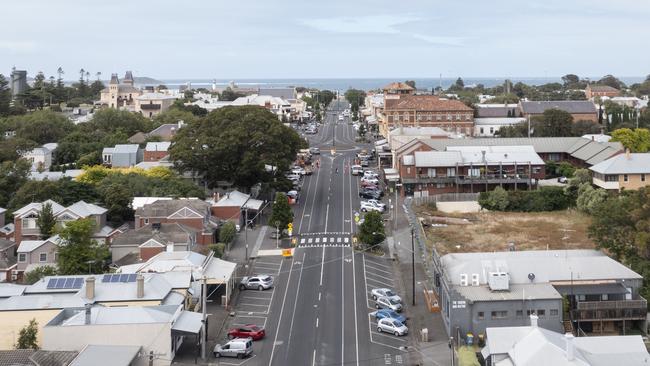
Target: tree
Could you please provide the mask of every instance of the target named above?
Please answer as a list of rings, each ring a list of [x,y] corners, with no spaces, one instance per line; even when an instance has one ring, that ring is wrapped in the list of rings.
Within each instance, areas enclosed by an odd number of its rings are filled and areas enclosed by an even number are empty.
[[[308,147],[306,142],[292,129],[282,124],[273,113],[257,106],[237,106],[217,109],[195,123],[191,123],[179,130],[175,136],[170,152],[172,160],[181,172],[192,171],[203,177],[209,187],[215,187],[218,181],[229,181],[240,187],[247,188],[259,182],[269,182],[286,171],[294,160],[299,149]],[[272,172],[266,170],[265,165],[276,166],[276,170]]]
[[[315,93],[314,97],[316,100],[318,104],[322,104],[326,109],[328,106],[335,97],[335,93],[329,90],[323,90]]]
[[[625,88],[625,83],[624,83],[612,75],[608,74],[599,80],[596,84],[609,86],[619,90]]]
[[[365,102],[366,95],[365,91],[356,89],[348,89],[344,95],[345,99],[351,104],[351,111],[358,111],[360,106],[364,106]]]
[[[14,347],[17,349],[32,349],[36,350],[39,349],[37,337],[38,333],[38,324],[34,318],[30,320],[28,324],[19,331],[19,336],[17,342]]]
[[[128,136],[130,136],[138,132],[148,132],[152,130],[154,125],[152,121],[142,116],[141,114],[129,112],[125,110],[119,110],[112,108],[107,108],[95,112],[91,121],[83,124],[82,131],[86,131],[89,132],[97,130],[105,132],[121,132]]]
[[[75,126],[70,120],[62,115],[49,110],[44,110],[40,111],[36,111],[27,115],[10,117],[12,123],[16,124],[16,137],[22,138],[27,140],[31,140],[40,145],[61,140],[66,135],[74,130]]]
[[[13,194],[26,182],[31,167],[30,163],[23,159],[19,159],[16,161],[6,161],[0,164],[0,207],[6,207]]]
[[[597,206],[606,200],[608,196],[606,190],[600,188],[594,189],[590,183],[584,183],[579,187],[576,202],[576,207],[581,211],[588,214],[593,214]]]
[[[588,134],[597,134],[601,132],[603,128],[601,125],[596,122],[585,120],[578,120],[572,124],[571,129],[571,136],[582,136]]]
[[[234,223],[227,221],[227,222],[223,224],[219,231],[219,241],[224,244],[228,245],[234,240],[236,232],[236,228]]]
[[[224,90],[220,93],[219,100],[222,101],[233,101],[240,97],[244,97],[246,95],[245,94],[233,91],[230,87],[229,87]]]
[[[24,282],[29,285],[33,284],[37,282],[43,278],[49,276],[53,276],[57,274],[57,271],[55,267],[47,265],[37,267],[30,271],[25,273]]]
[[[544,111],[543,115],[540,117],[535,117],[534,126],[534,136],[539,137],[564,137],[573,135],[571,131],[573,122],[573,118],[570,113],[557,109],[549,109]]]
[[[650,130],[644,128],[634,129],[634,130],[627,128],[621,128],[612,132],[612,137],[611,141],[619,141],[624,147],[632,152],[639,153],[644,153],[650,151]]]
[[[413,80],[406,80],[404,83],[410,86],[415,89],[416,89],[416,82]]]
[[[374,211],[372,211],[365,214],[363,223],[360,226],[358,236],[360,243],[365,244],[369,248],[373,247],[384,241],[385,237],[385,229],[381,213]]]
[[[54,233],[54,229],[56,224],[56,219],[53,212],[51,203],[48,202],[43,205],[41,210],[38,214],[37,218],[36,223],[39,229],[42,238],[48,238]]]
[[[452,86],[450,86],[449,90],[452,91],[460,91],[464,89],[465,87],[463,79],[459,77]]]
[[[272,209],[272,213],[268,221],[268,225],[275,228],[277,222],[281,231],[288,226],[289,223],[293,222],[294,216],[292,209],[289,205],[287,196],[283,193],[277,193],[273,205]]]
[[[507,209],[509,201],[508,196],[508,192],[501,187],[496,187],[494,190],[481,195],[479,199],[479,203],[481,208],[489,210],[500,211],[504,211]]]
[[[578,76],[574,74],[566,74],[561,78],[563,82],[565,88],[568,88],[575,84],[577,84],[580,80]]]
[[[8,86],[8,82],[4,75],[0,74],[0,117],[8,116],[11,112],[10,105],[12,97],[10,88]]]
[[[92,238],[93,233],[95,229],[95,225],[93,219],[81,219],[74,221],[70,221],[60,230],[59,234],[61,241],[58,247],[57,263],[60,274],[65,275],[87,274],[88,273],[100,273],[105,269],[107,259],[111,256],[108,249],[105,245],[100,244]]]

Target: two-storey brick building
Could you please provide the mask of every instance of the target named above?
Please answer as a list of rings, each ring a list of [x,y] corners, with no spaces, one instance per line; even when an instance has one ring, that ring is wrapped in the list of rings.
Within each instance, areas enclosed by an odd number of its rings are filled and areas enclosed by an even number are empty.
[[[198,230],[196,237],[197,244],[205,245],[215,243],[218,225],[217,221],[212,218],[211,211],[211,205],[204,201],[197,199],[176,199],[172,200],[160,200],[143,205],[135,210],[135,228],[138,229],[147,225],[151,225],[155,228],[159,227],[163,223],[178,223]]]

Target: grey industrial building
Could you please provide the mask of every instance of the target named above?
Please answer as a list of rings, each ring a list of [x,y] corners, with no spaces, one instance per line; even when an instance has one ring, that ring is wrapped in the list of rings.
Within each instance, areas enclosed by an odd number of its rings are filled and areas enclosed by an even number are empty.
[[[26,91],[28,87],[27,80],[27,71],[23,70],[17,70],[12,68],[11,78],[10,89],[11,87],[12,96],[15,97],[20,94]]]
[[[643,327],[645,323],[647,303],[639,294],[643,277],[613,259],[596,250],[551,250],[546,251],[521,251],[478,253],[455,253],[442,256],[435,275],[437,292],[440,298],[442,316],[450,336],[462,337],[468,333],[479,335],[484,334],[487,327],[520,326],[528,325],[531,313],[539,317],[539,326],[557,332],[575,332],[612,333],[636,326]]]

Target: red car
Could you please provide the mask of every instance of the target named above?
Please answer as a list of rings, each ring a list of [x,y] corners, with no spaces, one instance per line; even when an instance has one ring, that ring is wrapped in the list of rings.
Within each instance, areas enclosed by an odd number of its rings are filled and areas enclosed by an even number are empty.
[[[250,337],[255,341],[264,338],[265,334],[265,329],[256,325],[252,324],[247,324],[249,325],[244,325],[239,327],[233,328],[228,331],[228,339],[241,338],[246,338]]]

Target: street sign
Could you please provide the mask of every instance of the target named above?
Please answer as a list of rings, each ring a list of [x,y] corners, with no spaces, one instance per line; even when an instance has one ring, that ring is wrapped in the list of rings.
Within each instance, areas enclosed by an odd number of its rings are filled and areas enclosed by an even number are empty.
[[[357,224],[360,220],[360,218],[357,214],[354,219]]]
[[[285,257],[292,257],[293,253],[293,249],[282,249],[282,256]]]

